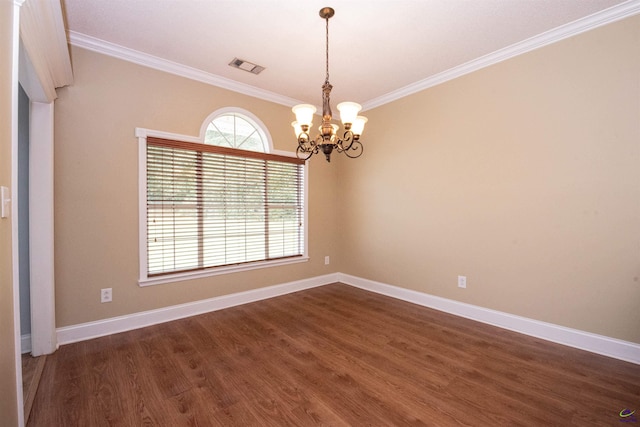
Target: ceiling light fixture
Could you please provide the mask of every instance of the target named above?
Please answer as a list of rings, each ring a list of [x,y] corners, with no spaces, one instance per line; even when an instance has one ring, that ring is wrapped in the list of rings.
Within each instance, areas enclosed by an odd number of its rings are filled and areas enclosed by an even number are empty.
[[[334,9],[325,6],[319,12],[320,17],[326,20],[326,78],[322,87],[323,101],[322,123],[319,129],[320,133],[312,140],[308,132],[311,127],[313,116],[316,111],[316,107],[309,104],[296,105],[292,110],[296,116],[296,121],[292,122],[298,141],[298,146],[296,150],[297,157],[306,160],[321,151],[325,154],[328,163],[334,149],[340,153],[344,152],[349,158],[356,158],[363,154],[363,146],[359,139],[368,118],[357,115],[362,107],[354,102],[343,102],[337,105],[344,128],[342,139],[337,134],[339,126],[331,123],[332,115],[330,104],[330,94],[332,86],[329,82],[329,20],[335,13]]]

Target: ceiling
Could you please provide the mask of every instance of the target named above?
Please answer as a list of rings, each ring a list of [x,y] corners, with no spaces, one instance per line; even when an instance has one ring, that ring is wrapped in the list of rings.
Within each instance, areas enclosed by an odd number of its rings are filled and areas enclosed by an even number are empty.
[[[62,0],[70,41],[80,46],[89,39],[93,47],[104,45],[136,51],[158,63],[158,58],[188,67],[222,82],[238,82],[240,87],[255,88],[265,94],[277,94],[283,104],[294,104],[300,101],[318,105],[321,101],[321,87],[325,77],[325,23],[317,13],[323,6],[331,6],[337,11],[329,23],[329,44],[330,80],[333,85],[332,104],[347,100],[358,102],[370,108],[400,95],[408,88],[417,88],[452,70],[465,71],[465,64],[481,64],[483,58],[494,59],[525,51],[563,33],[562,29],[585,21],[621,8],[631,3],[638,9],[636,0],[415,0]],[[257,75],[227,66],[236,56],[267,68]]]

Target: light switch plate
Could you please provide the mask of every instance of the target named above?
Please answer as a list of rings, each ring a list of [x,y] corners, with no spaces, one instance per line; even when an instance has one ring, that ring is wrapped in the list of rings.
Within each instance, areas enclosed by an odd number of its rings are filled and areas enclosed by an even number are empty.
[[[8,218],[10,210],[10,200],[11,202],[9,188],[5,187],[6,186],[2,186],[0,187],[1,199],[1,203],[0,201],[1,207],[1,218]]]

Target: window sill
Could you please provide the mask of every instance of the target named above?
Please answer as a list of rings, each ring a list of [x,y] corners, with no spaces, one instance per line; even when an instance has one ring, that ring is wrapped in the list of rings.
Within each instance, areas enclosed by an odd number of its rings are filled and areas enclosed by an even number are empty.
[[[198,271],[166,275],[150,278],[141,278],[138,282],[139,286],[142,287],[169,283],[206,277],[239,272],[265,268],[305,262],[309,260],[308,256],[292,258],[270,261],[266,261],[240,265],[214,268]]]

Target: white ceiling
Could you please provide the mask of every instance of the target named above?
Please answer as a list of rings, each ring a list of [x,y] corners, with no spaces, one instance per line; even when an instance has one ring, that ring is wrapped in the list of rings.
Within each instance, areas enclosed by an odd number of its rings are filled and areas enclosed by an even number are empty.
[[[196,69],[206,73],[283,96],[284,104],[301,101],[318,105],[321,101],[321,88],[325,75],[325,23],[317,13],[324,6],[334,7],[336,14],[329,22],[330,52],[330,80],[334,87],[331,98],[333,105],[348,100],[373,106],[411,86],[415,86],[448,70],[463,69],[461,65],[511,49],[510,54],[516,51],[515,46],[540,44],[550,34],[562,34],[562,29],[591,17],[590,26],[597,26],[595,18],[631,5],[638,10],[638,0],[388,0],[62,0],[71,41],[90,40],[94,47],[106,42]],[[267,67],[259,76],[227,66],[234,56]]]

